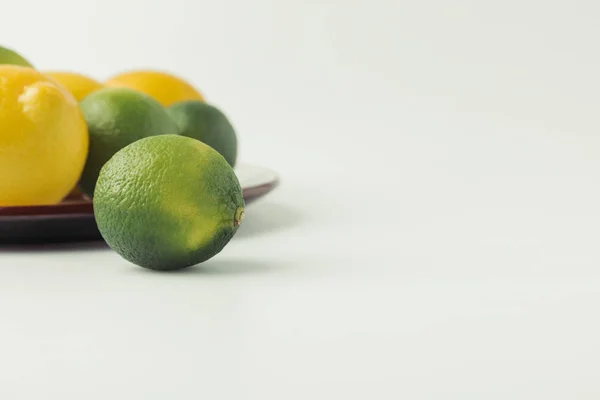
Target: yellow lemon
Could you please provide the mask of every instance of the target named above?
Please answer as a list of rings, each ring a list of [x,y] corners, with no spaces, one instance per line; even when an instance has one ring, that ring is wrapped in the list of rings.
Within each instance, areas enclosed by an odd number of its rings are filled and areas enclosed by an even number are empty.
[[[137,90],[146,94],[152,97],[161,103],[165,107],[181,101],[192,100],[204,101],[202,94],[189,83],[178,77],[168,73],[160,71],[142,70],[134,70],[117,75],[106,81],[104,85],[115,87],[125,87]]]
[[[78,102],[82,101],[88,94],[103,87],[101,83],[87,76],[77,73],[57,71],[50,71],[44,73],[60,83],[75,97]]]
[[[87,126],[75,98],[62,86],[40,72],[31,68],[11,65],[0,65],[0,206],[37,205],[54,204],[60,202],[75,187],[83,169],[87,156],[89,141]]]

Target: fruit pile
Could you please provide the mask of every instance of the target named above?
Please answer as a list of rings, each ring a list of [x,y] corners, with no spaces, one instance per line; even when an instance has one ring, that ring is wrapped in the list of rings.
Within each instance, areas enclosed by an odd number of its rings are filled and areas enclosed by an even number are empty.
[[[20,55],[9,49],[0,46],[0,207],[57,204],[71,194],[80,192],[93,201],[94,213],[99,230],[108,245],[127,260],[142,267],[159,270],[179,269],[205,261],[219,253],[235,234],[244,216],[244,202],[240,185],[233,169],[237,156],[237,140],[235,131],[228,119],[218,108],[207,103],[199,91],[179,77],[161,71],[141,70],[119,74],[102,83],[80,74],[67,72],[39,71]]]

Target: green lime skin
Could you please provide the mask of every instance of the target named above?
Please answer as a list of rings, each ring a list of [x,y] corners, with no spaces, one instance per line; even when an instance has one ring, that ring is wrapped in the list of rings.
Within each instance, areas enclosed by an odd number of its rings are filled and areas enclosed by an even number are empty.
[[[177,124],[181,135],[197,139],[210,146],[222,155],[231,166],[235,166],[237,158],[238,146],[236,133],[232,125],[224,113],[214,106],[200,101],[184,101],[174,104],[166,109],[169,114]]]
[[[90,141],[88,158],[80,182],[80,187],[84,193],[93,198],[96,182],[100,171],[104,164],[118,151],[128,145],[140,139],[152,136],[167,134],[178,134],[178,128],[159,102],[149,96],[140,92],[126,88],[104,88],[90,94],[79,104],[88,126]]]
[[[27,60],[23,57],[14,51],[10,49],[0,46],[0,64],[8,64],[21,66],[33,68],[32,64]]]
[[[195,139],[177,135],[160,135],[139,140],[117,152],[102,168],[96,187],[93,202],[96,223],[102,236],[108,245],[129,262],[148,269],[165,271],[185,268],[206,261],[220,252],[235,234],[243,218],[245,206],[241,187],[233,169],[220,154],[209,146]]]

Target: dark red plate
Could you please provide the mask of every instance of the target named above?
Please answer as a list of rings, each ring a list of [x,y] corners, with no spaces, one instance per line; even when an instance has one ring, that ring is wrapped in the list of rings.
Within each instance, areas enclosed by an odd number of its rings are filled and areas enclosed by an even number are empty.
[[[9,207],[0,208],[0,243],[12,243],[10,244],[102,240],[96,225],[91,201],[85,199],[71,198],[58,205],[43,206]],[[242,186],[245,202],[249,203],[267,194],[277,186],[279,181],[277,174],[271,170],[260,167],[247,165],[236,166],[236,173]]]

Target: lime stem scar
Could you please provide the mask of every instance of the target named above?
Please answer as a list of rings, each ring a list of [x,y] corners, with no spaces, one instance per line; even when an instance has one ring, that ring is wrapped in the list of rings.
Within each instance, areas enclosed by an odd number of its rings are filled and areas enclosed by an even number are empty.
[[[243,220],[244,216],[245,216],[244,207],[238,207],[235,212],[234,217],[234,226],[239,226]]]

